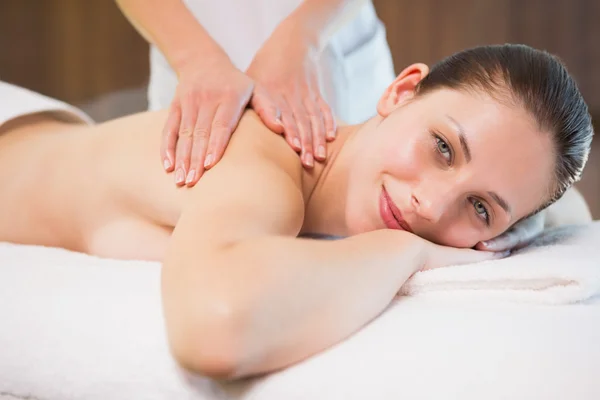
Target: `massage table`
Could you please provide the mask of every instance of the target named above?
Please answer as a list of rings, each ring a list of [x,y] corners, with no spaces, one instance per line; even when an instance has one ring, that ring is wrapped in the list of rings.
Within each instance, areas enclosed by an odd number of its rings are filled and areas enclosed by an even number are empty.
[[[183,400],[262,400],[443,399],[447,400],[552,399],[600,400],[600,221],[583,226],[573,226],[546,231],[533,244],[501,260],[420,272],[410,279],[390,306],[378,317],[345,340],[316,355],[280,371],[240,381],[216,381],[182,370],[170,355],[165,334],[160,295],[160,263],[103,259],[60,249],[0,243],[0,399],[87,400]]]

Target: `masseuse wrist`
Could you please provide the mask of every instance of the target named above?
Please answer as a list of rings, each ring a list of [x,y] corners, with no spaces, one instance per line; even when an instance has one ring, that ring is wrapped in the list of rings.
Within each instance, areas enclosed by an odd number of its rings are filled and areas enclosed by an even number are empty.
[[[201,46],[191,47],[185,47],[180,50],[171,63],[173,69],[176,73],[179,79],[185,76],[209,69],[214,68],[219,68],[234,67],[228,55],[215,43],[214,45],[209,43]]]
[[[293,45],[302,50],[308,54],[311,54],[319,52],[323,39],[321,29],[310,20],[310,15],[300,10],[296,10],[280,23],[273,34],[273,36],[280,36],[284,37],[286,41],[293,41],[292,45]]]

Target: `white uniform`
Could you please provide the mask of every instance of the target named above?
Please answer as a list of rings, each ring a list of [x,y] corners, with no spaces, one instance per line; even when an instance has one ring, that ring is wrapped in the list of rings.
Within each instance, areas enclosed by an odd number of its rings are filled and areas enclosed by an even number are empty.
[[[332,37],[323,52],[319,74],[321,90],[325,99],[332,108],[336,117],[347,123],[355,123],[362,122],[376,113],[376,104],[385,89],[395,77],[392,59],[387,41],[384,26],[377,16],[373,4],[369,1],[364,4],[356,17],[338,30]],[[301,0],[185,0],[185,4],[210,35],[227,53],[236,67],[243,71],[247,69],[255,54],[280,22],[302,3]],[[150,57],[151,74],[148,92],[149,108],[153,110],[168,107],[174,95],[177,83],[177,77],[165,58],[155,46],[151,46]]]

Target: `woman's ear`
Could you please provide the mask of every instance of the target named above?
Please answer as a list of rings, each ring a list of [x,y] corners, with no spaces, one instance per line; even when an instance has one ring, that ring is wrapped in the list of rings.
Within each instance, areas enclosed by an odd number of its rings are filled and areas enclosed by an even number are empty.
[[[380,99],[377,106],[377,111],[382,117],[386,117],[396,108],[412,98],[414,95],[416,86],[429,72],[429,67],[426,65],[421,63],[417,63],[409,66],[402,71],[388,88]]]

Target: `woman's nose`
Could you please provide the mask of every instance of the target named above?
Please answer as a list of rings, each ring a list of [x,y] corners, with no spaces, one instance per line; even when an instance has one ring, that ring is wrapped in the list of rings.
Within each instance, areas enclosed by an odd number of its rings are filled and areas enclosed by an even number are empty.
[[[443,186],[437,186],[437,188],[430,190],[423,188],[413,191],[411,202],[415,212],[418,216],[431,222],[438,222],[444,214],[448,208],[452,198],[451,188],[445,185]]]

